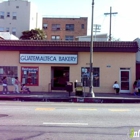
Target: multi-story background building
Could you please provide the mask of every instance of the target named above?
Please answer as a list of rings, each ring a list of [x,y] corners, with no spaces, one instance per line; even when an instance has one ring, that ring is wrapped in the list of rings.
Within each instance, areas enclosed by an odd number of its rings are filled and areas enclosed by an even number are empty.
[[[47,38],[47,40],[67,40],[71,41],[76,40],[74,39],[78,36],[83,36],[87,35],[87,19],[88,19],[87,17],[71,18],[64,18],[60,17],[59,19],[59,17],[55,18],[51,17],[43,17],[43,30],[45,31]]]
[[[35,5],[27,0],[7,0],[9,1],[4,1],[0,2],[0,32],[5,32],[3,31],[9,32],[13,34],[18,37],[20,37],[21,36],[23,31],[38,28],[42,29],[42,18],[39,14]]]

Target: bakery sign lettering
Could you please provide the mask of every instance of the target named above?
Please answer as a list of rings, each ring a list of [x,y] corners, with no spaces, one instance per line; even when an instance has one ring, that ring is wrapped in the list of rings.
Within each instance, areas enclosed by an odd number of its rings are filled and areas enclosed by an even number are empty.
[[[20,54],[20,63],[45,63],[60,64],[77,64],[78,62],[78,58],[77,54]]]

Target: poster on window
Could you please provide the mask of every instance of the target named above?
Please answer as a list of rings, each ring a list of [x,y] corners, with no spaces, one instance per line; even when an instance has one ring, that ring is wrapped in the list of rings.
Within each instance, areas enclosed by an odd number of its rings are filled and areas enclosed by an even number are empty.
[[[3,68],[0,68],[0,74],[3,74]]]
[[[27,85],[30,86],[28,85],[37,86],[38,84],[38,78],[39,68],[37,67],[21,67],[21,72],[22,76],[21,74],[22,79],[22,83]]]
[[[90,84],[90,68],[88,67],[82,67],[81,70],[81,80],[83,83],[83,85],[88,87]],[[99,87],[99,81],[100,77],[99,72],[99,68],[93,68],[93,86],[95,87]]]

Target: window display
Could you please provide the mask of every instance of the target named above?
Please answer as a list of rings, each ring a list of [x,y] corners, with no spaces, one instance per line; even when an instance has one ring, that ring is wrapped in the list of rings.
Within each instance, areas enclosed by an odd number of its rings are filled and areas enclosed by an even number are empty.
[[[38,80],[39,68],[37,67],[21,67],[21,78],[22,84],[25,84],[29,86],[35,85],[33,86],[38,86]]]
[[[84,86],[88,87],[90,84],[90,68],[88,67],[82,67],[81,70],[81,82],[82,82]],[[100,72],[99,68],[93,68],[93,86],[95,87],[99,87],[100,73]]]
[[[17,77],[17,66],[0,66],[0,78],[1,80],[5,75],[7,78],[7,83],[8,85],[12,85],[12,79],[15,77]],[[2,81],[0,80],[0,84],[2,84]]]

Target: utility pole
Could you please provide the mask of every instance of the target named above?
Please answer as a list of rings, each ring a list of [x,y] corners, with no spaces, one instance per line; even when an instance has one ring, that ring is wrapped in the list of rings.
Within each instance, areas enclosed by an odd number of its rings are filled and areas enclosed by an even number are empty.
[[[93,89],[93,23],[94,9],[94,0],[92,0],[92,9],[91,22],[91,39],[90,52],[90,78],[89,76],[90,80],[89,91],[91,97],[95,97],[95,95]]]
[[[104,13],[104,15],[110,15],[110,24],[109,37],[109,41],[111,41],[111,21],[112,15],[118,14],[118,12],[112,12],[112,7],[110,7],[110,13]]]

